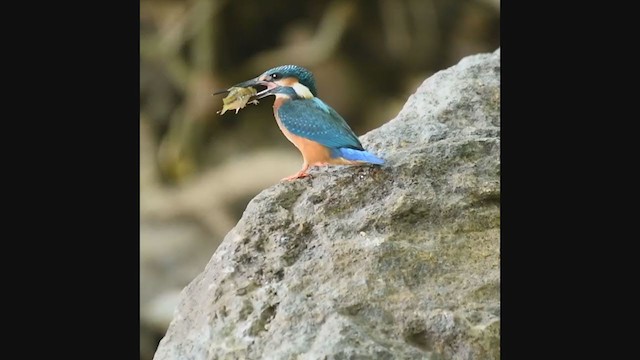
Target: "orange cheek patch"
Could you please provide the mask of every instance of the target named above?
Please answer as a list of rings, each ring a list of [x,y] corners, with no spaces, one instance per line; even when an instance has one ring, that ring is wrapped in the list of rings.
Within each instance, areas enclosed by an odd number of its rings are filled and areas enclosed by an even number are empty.
[[[297,79],[292,77],[288,77],[280,80],[275,81],[275,83],[281,86],[286,86],[291,87],[295,84],[298,83]]]

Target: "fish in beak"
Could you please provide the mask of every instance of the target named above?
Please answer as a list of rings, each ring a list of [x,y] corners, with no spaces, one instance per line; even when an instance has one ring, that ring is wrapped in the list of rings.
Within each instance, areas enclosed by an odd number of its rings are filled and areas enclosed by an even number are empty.
[[[228,93],[228,94],[223,100],[223,109],[219,111],[220,115],[224,114],[228,110],[236,110],[236,115],[239,110],[245,107],[247,103],[258,104],[258,100],[270,95],[274,95],[274,90],[278,89],[278,85],[271,81],[267,81],[262,78],[262,75],[253,79],[248,80],[235,85],[227,89],[215,91],[213,95]],[[257,92],[259,88],[261,91]]]
[[[264,80],[264,76],[260,76],[253,79],[248,80],[237,84],[227,89],[219,90],[212,94],[215,95],[230,92],[235,88],[252,88],[256,89],[256,94],[253,96],[257,99],[261,99],[265,97],[274,94],[270,91],[278,87],[279,86],[272,81],[268,81]]]

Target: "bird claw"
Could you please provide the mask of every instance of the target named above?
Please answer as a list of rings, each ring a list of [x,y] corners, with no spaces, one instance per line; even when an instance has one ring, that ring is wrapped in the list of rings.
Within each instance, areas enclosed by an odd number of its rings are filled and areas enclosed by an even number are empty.
[[[295,174],[281,179],[281,181],[292,181],[298,179],[307,177],[311,177],[311,175],[305,172],[299,172]]]

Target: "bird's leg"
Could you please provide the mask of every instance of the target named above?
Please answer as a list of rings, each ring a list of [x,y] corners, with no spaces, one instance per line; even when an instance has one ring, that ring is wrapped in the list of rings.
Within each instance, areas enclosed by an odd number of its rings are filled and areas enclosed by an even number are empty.
[[[290,181],[300,178],[303,178],[309,176],[309,175],[306,171],[308,170],[309,166],[309,164],[305,161],[301,170],[297,173],[293,175],[286,177],[281,180],[285,180]]]

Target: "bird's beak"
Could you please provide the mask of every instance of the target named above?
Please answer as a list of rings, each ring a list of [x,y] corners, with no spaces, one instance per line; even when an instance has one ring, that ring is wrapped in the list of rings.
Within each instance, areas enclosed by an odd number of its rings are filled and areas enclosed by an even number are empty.
[[[229,92],[231,88],[235,87],[242,88],[247,88],[252,87],[257,90],[261,90],[256,95],[252,96],[252,99],[261,99],[267,96],[272,95],[272,90],[279,86],[273,82],[268,81],[260,80],[260,77],[256,77],[256,78],[245,81],[232,86],[228,89],[220,90],[214,92],[213,95],[216,95],[224,93]],[[263,89],[261,88],[266,87]]]
[[[262,90],[252,97],[252,99],[261,99],[274,93],[272,91],[278,87],[278,86],[275,82],[262,80],[258,77],[235,85],[233,87],[244,87],[242,88],[252,87],[258,90]],[[263,90],[262,87],[266,87]]]

